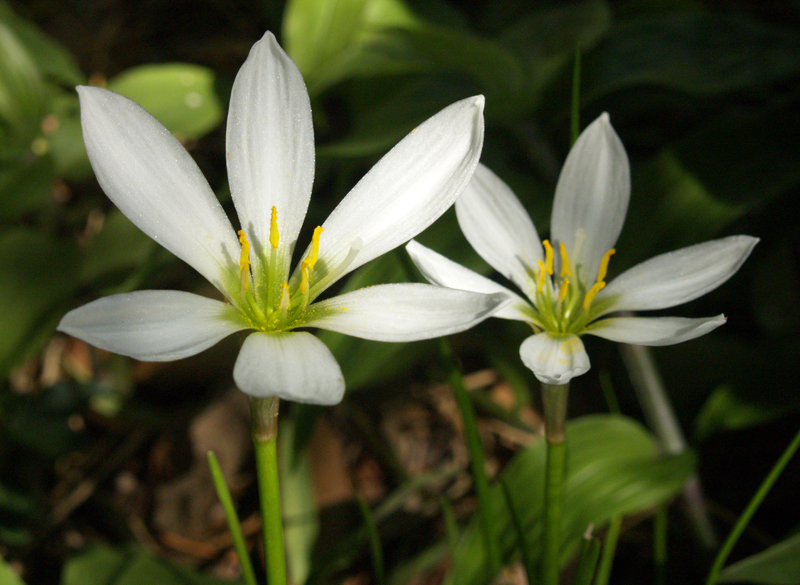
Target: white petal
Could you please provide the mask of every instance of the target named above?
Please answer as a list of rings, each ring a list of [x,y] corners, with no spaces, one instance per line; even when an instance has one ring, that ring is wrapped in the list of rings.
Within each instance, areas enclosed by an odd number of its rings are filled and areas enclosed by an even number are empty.
[[[535,286],[530,275],[539,260],[543,260],[543,248],[533,223],[524,207],[508,186],[488,168],[479,164],[471,181],[463,193],[456,201],[455,207],[459,224],[468,241],[484,260],[523,290],[530,290]]]
[[[583,344],[579,337],[572,335],[561,337],[555,337],[546,332],[542,332],[527,338],[520,347],[520,355],[525,366],[532,370],[536,377],[543,383],[557,385],[567,384],[572,378],[583,374],[590,369],[590,361]]]
[[[230,305],[194,294],[178,291],[139,291],[101,298],[67,313],[60,322],[58,330],[78,338],[104,350],[146,361],[171,361],[194,355],[210,347],[232,333],[249,328],[239,318],[238,312]]]
[[[531,317],[524,312],[526,307],[530,307],[529,303],[512,291],[479,274],[452,261],[413,240],[407,244],[406,249],[417,267],[428,281],[434,284],[450,288],[487,294],[496,293],[503,293],[512,299],[510,303],[495,313],[493,317],[531,322]]]
[[[81,86],[77,88],[80,98],[83,136],[91,163],[101,187],[118,208],[143,231],[160,244],[192,266],[224,293],[228,274],[235,276],[240,249],[234,232],[226,215],[195,162],[171,133],[135,102],[105,89]]]
[[[616,244],[627,212],[630,193],[630,174],[628,158],[623,145],[610,123],[608,114],[604,113],[582,132],[570,151],[560,175],[556,188],[551,225],[551,232],[554,245],[565,243],[573,270],[580,265],[579,276],[582,282],[591,283],[595,281],[600,262],[604,254]]]
[[[359,182],[336,208],[322,226],[319,263],[312,274],[312,296],[316,295],[342,275],[404,243],[426,228],[445,212],[463,191],[472,176],[479,158],[483,141],[483,96],[476,96],[452,104],[417,127],[378,162]],[[354,259],[346,267],[340,267],[352,250],[359,250]]]
[[[613,341],[641,345],[655,346],[676,344],[702,336],[725,323],[726,319],[723,314],[715,317],[697,319],[674,317],[625,317],[602,319],[591,324],[587,329],[587,333]]]
[[[672,307],[692,300],[718,287],[737,272],[759,239],[748,236],[732,236],[727,238],[707,242],[657,256],[635,266],[613,280],[597,296],[597,301],[608,298],[614,298],[614,305],[607,311],[651,310]]]
[[[310,103],[307,90],[299,70],[278,44],[271,32],[267,32],[262,39],[253,46],[247,59],[238,73],[233,86],[226,133],[226,145],[231,192],[242,226],[255,250],[268,248],[272,206],[277,208],[278,229],[286,256],[290,256],[305,216],[310,198],[315,168],[314,138]]]
[[[320,316],[302,326],[312,326],[335,331],[362,338],[380,341],[402,342],[433,338],[463,331],[477,324],[490,316],[508,301],[508,297],[502,293],[487,295],[417,283],[406,283],[372,286],[328,299],[314,305]]]
[[[309,332],[286,332],[268,333],[256,332],[246,338],[233,370],[234,381],[240,389],[251,396],[262,397],[276,396],[289,401],[326,405],[332,405],[341,401],[345,387],[344,379],[339,365],[327,346]]]

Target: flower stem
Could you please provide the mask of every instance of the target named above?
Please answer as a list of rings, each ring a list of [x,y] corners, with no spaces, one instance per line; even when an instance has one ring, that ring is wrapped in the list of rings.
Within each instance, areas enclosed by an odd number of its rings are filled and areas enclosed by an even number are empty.
[[[566,418],[568,385],[557,385],[543,384],[542,388],[547,460],[545,474],[545,491],[543,547],[543,555],[541,571],[541,585],[557,585],[559,581],[561,522],[566,455]]]
[[[489,508],[489,490],[482,445],[477,425],[475,411],[468,392],[464,385],[462,375],[453,355],[451,346],[446,338],[439,338],[440,352],[449,376],[449,380],[454,391],[454,395],[463,420],[465,435],[470,456],[471,468],[478,505],[479,521],[488,563],[489,573],[489,581],[493,580],[499,573],[501,568],[501,559],[497,541],[492,525],[492,518]]]
[[[283,531],[276,447],[279,398],[274,397],[250,397],[252,433],[255,449],[259,495],[262,518],[262,526],[266,563],[267,585],[286,585],[287,581]]]
[[[240,564],[245,585],[257,585],[255,574],[242,530],[231,495],[228,489],[218,461],[213,451],[209,451],[207,456],[214,484],[220,501],[224,511],[231,536]]]
[[[780,475],[800,445],[800,430],[795,436],[767,476],[741,516],[721,548],[713,564],[706,581],[706,585],[715,585],[727,558],[752,517],[769,491]]]

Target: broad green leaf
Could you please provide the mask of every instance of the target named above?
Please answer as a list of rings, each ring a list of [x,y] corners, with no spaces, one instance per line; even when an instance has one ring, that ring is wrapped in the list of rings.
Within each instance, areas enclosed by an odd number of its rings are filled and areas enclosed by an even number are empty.
[[[627,418],[614,415],[594,415],[570,421],[567,427],[567,467],[562,535],[562,555],[573,551],[590,522],[600,527],[614,515],[625,515],[643,511],[669,499],[677,493],[694,469],[694,458],[691,452],[669,458],[660,454],[656,439],[639,424]],[[526,540],[533,549],[528,551],[531,559],[538,559],[541,529],[544,482],[545,456],[545,442],[540,440],[514,457],[502,473],[513,497],[521,523],[528,533]],[[473,520],[454,556],[453,568],[447,582],[462,585],[478,585],[485,574],[483,545]],[[491,488],[491,505],[495,528],[506,560],[513,554],[517,538],[499,486],[495,484]]]
[[[286,6],[283,23],[284,46],[303,74],[312,96],[324,86],[335,82],[357,70],[366,69],[375,72],[395,67],[393,57],[380,54],[387,49],[373,51],[368,47],[380,37],[381,32],[389,29],[414,27],[418,22],[402,0],[292,0]]]
[[[69,304],[78,284],[78,247],[70,240],[57,238],[47,233],[24,229],[14,229],[6,232],[0,236],[0,306],[5,308],[0,319],[0,329],[4,333],[0,338],[0,373],[5,376],[10,368],[46,341],[52,333],[55,325]]]
[[[0,585],[25,585],[18,575],[13,571],[2,557],[0,557]]]
[[[753,87],[760,87],[789,77],[800,71],[800,38],[793,30],[766,25],[743,17],[690,13],[686,12],[650,16],[633,19],[619,25],[592,51],[585,55],[582,78],[585,104],[626,86],[648,84],[690,93],[711,95]]]
[[[0,21],[10,27],[28,50],[35,61],[43,76],[56,83],[69,87],[80,84],[85,83],[85,78],[72,55],[60,45],[41,31],[33,24],[17,16],[5,2],[0,2]]]
[[[712,434],[724,430],[737,430],[765,423],[774,420],[797,410],[798,406],[795,401],[790,402],[772,403],[765,401],[753,402],[740,395],[730,385],[723,385],[716,388],[709,397],[696,419],[696,440],[702,441]]]
[[[231,581],[223,581],[168,562],[155,556],[138,546],[132,545],[120,548],[114,548],[103,545],[95,545],[67,562],[63,570],[61,585],[140,585],[147,584],[170,585],[230,585]]]
[[[178,63],[169,64],[145,65],[128,70],[110,80],[107,88],[133,100],[142,106],[172,132],[182,138],[199,138],[217,126],[223,118],[224,109],[214,89],[215,75],[210,69],[197,65]]]
[[[311,463],[307,452],[292,453],[295,437],[295,424],[293,419],[288,419],[281,422],[278,443],[280,451],[279,463],[280,467],[282,508],[285,520],[284,527],[288,570],[293,583],[304,583],[309,573],[312,552],[319,530],[318,508],[316,504],[311,474]]]
[[[17,164],[8,169],[0,170],[0,222],[11,222],[28,213],[38,211],[44,207],[50,193],[51,185],[55,178],[53,160],[49,155],[38,157],[32,156],[27,160],[22,160]]]
[[[725,568],[721,573],[718,579],[719,582],[739,582],[775,585],[795,585],[800,584],[800,533],[795,535],[759,553],[739,561]]]
[[[114,209],[105,216],[102,227],[92,240],[85,254],[81,270],[81,282],[97,287],[110,283],[118,283],[122,277],[130,275],[131,270],[137,267],[144,267],[158,245],[146,235],[118,210]]]
[[[48,92],[42,80],[39,70],[27,49],[10,28],[0,21],[0,159],[17,155],[28,149],[39,131],[39,125],[44,114],[48,98]]]

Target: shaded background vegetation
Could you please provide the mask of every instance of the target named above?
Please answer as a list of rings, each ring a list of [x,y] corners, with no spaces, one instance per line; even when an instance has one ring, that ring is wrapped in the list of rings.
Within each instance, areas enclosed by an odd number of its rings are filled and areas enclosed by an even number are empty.
[[[191,425],[229,390],[237,337],[187,361],[156,366],[132,363],[54,334],[54,326],[67,309],[112,292],[152,287],[208,291],[197,274],[146,238],[114,209],[95,183],[81,139],[75,84],[103,84],[140,102],[182,139],[227,207],[223,120],[232,80],[252,44],[271,29],[302,70],[311,95],[318,151],[315,186],[304,238],[378,158],[415,125],[454,100],[478,93],[486,95],[486,138],[482,160],[510,184],[546,235],[555,182],[569,145],[570,88],[575,47],[582,46],[581,126],[606,110],[629,153],[633,174],[630,213],[610,268],[615,274],[651,255],[734,233],[762,238],[743,269],[727,285],[676,311],[683,316],[728,315],[728,324],[704,338],[653,352],[695,458],[681,459],[672,482],[696,465],[716,529],[724,535],[798,426],[797,357],[800,353],[798,190],[800,179],[800,3],[630,0],[626,2],[424,1],[166,2],[32,0],[0,4],[0,398],[0,543],[4,557],[32,583],[114,583],[137,562],[165,583],[202,582],[231,564],[225,545],[206,556],[165,543],[154,516],[157,488],[193,469]],[[370,568],[353,494],[358,491],[380,510],[390,578],[402,584],[414,573],[435,584],[448,566],[438,494],[448,494],[468,541],[472,497],[459,453],[460,430],[432,397],[443,375],[432,343],[378,344],[323,333],[345,372],[349,390],[342,406],[326,410],[286,405],[287,458],[307,464],[287,468],[302,514],[315,514],[307,446],[324,419],[327,441],[339,441],[353,492],[323,510],[318,522],[298,523],[298,571],[314,583],[349,577],[369,583]],[[493,320],[454,339],[465,372],[487,371],[492,382],[475,391],[493,471],[509,466],[520,503],[526,499],[524,479],[535,464],[518,463],[523,444],[496,430],[496,422],[534,436],[539,388],[516,354],[526,327]],[[573,383],[569,413],[574,417],[609,411],[603,392],[612,388],[624,415],[645,422],[626,368],[612,343],[588,339],[594,369]],[[794,463],[766,501],[736,554],[749,555],[796,532],[800,515],[800,476]],[[710,554],[695,540],[678,503],[671,507],[668,582],[699,582],[707,569]],[[652,573],[649,502],[623,532],[612,582],[637,583]],[[428,246],[487,274],[490,269],[467,247],[451,211],[420,238]],[[411,278],[399,250],[361,269],[345,287]],[[421,427],[429,458],[415,467],[399,447]],[[243,478],[239,492],[243,517],[256,510],[253,486]],[[145,554],[134,543],[200,568],[197,575]],[[410,505],[402,490],[424,470],[417,496],[429,504]],[[460,477],[467,487],[452,492]]]

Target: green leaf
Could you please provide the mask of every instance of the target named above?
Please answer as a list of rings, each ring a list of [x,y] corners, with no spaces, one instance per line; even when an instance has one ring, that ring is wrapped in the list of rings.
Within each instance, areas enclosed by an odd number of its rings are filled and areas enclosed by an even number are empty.
[[[40,157],[32,156],[28,159],[20,161],[9,169],[0,170],[0,222],[10,222],[16,220],[22,215],[42,209],[46,204],[55,175],[52,157],[47,155]]]
[[[723,385],[716,388],[709,397],[696,419],[695,423],[697,440],[702,441],[712,434],[724,430],[737,430],[765,423],[774,420],[797,410],[797,404],[792,402],[775,404],[764,401],[757,402],[749,401],[738,393],[730,385]]]
[[[583,71],[583,99],[585,103],[627,86],[648,84],[695,94],[711,95],[753,87],[761,87],[796,74],[800,69],[800,39],[794,31],[762,24],[744,17],[686,13],[671,13],[633,19],[617,26],[596,49],[585,56]]]
[[[28,148],[39,131],[39,125],[44,114],[48,97],[48,92],[42,80],[39,69],[25,46],[8,26],[0,22],[0,159],[17,155]]]
[[[25,585],[18,575],[13,571],[2,557],[0,557],[0,585]]]
[[[57,238],[49,234],[26,229],[14,229],[6,232],[0,236],[0,306],[7,308],[0,318],[0,329],[4,333],[0,338],[0,373],[4,375],[30,352],[41,346],[52,333],[55,325],[77,289],[78,277],[78,250],[73,241]]]
[[[230,585],[231,581],[223,581],[168,562],[153,555],[137,545],[133,545],[121,548],[114,548],[103,545],[95,545],[66,563],[62,575],[61,585],[138,585],[147,584],[170,585]]]
[[[562,535],[562,551],[574,551],[589,524],[602,525],[615,515],[625,515],[643,511],[669,499],[677,493],[694,469],[694,456],[688,452],[672,458],[660,455],[656,439],[640,425],[631,419],[615,415],[594,415],[570,421],[567,427],[567,468]],[[539,545],[542,526],[545,455],[544,441],[540,440],[513,458],[502,474],[513,497],[521,525],[527,530],[526,541],[534,548],[528,551],[533,563],[540,555]],[[484,574],[485,559],[480,536],[473,520],[454,557],[452,571],[447,582],[463,585],[477,585]],[[499,486],[495,484],[491,488],[493,513],[504,556],[507,560],[512,556],[517,538]]]
[[[17,16],[5,2],[0,2],[0,21],[10,27],[28,50],[44,76],[56,83],[69,87],[85,83],[85,78],[72,55],[59,44],[46,35],[33,24]]]
[[[357,72],[375,74],[397,69],[398,58],[392,53],[402,51],[402,47],[391,47],[391,41],[381,37],[384,31],[397,28],[410,28],[416,26],[416,19],[402,0],[350,0],[342,2],[335,0],[292,0],[286,6],[283,23],[284,46],[302,73],[312,95],[318,93],[324,88]]]
[[[742,582],[775,585],[793,585],[800,584],[800,533],[795,535],[759,553],[739,561],[727,567],[720,574],[718,582]]]
[[[214,89],[215,75],[210,69],[198,65],[175,63],[171,64],[145,65],[128,70],[109,81],[108,88],[133,100],[142,106],[172,132],[182,138],[199,138],[215,128],[222,120],[224,109]]]

